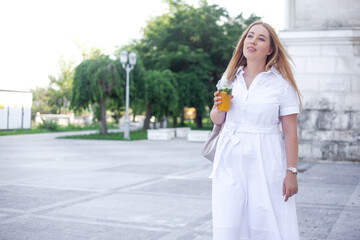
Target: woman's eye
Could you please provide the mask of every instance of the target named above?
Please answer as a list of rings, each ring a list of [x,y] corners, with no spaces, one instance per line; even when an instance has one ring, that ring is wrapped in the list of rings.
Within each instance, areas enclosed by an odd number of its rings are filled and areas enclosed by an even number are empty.
[[[252,38],[252,35],[248,35],[248,38]]]
[[[260,41],[265,41],[265,39],[263,38],[259,38]]]

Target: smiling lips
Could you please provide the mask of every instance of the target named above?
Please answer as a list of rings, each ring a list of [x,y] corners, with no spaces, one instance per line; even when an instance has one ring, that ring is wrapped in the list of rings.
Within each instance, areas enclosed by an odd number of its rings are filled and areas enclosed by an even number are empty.
[[[255,52],[257,50],[253,47],[247,47],[247,50],[250,52]]]

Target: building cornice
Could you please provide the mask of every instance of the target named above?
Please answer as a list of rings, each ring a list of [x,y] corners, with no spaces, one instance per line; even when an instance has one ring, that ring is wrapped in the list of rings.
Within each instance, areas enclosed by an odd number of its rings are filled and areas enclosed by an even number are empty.
[[[284,30],[279,32],[279,36],[281,40],[284,45],[289,45],[287,44],[296,45],[327,45],[356,44],[356,45],[360,44],[360,31],[359,27],[354,29],[349,29],[327,30]]]

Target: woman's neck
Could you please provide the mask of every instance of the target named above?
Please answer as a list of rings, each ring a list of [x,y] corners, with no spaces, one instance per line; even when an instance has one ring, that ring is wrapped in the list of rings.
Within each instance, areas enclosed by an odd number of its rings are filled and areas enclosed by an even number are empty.
[[[246,72],[248,76],[253,76],[253,77],[257,76],[260,72],[264,72],[266,70],[265,67],[265,63],[261,64],[259,64],[259,62],[254,63],[252,62],[247,62],[247,64],[245,68],[245,72]]]

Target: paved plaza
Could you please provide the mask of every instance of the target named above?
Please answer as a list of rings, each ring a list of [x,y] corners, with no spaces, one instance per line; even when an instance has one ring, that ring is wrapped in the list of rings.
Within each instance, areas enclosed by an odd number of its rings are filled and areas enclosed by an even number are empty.
[[[7,240],[208,240],[212,240],[211,207],[211,180],[207,178],[211,170],[211,164],[199,154],[202,143],[188,142],[184,139],[176,139],[169,141],[108,141],[57,139],[55,137],[75,133],[51,133],[0,137],[0,240]],[[337,239],[342,240],[360,240],[360,163],[333,163],[329,162],[315,163],[299,162],[299,169],[304,172],[298,174],[299,184],[299,192],[296,198],[301,240]]]

